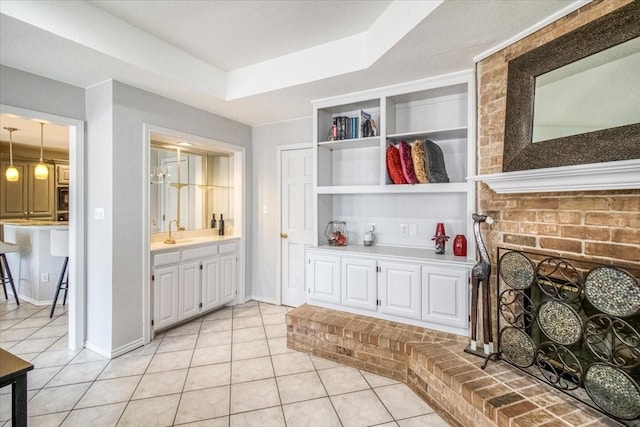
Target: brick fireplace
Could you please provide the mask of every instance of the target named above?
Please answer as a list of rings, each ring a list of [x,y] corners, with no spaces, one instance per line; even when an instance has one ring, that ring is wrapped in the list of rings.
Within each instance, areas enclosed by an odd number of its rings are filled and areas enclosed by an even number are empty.
[[[534,250],[540,253],[582,259],[634,269],[640,265],[640,190],[630,190],[511,194],[497,194],[482,182],[478,187],[478,211],[494,217],[495,223],[490,226],[484,225],[482,230],[488,250],[492,257],[494,272],[497,268],[495,256],[498,247],[520,250]],[[477,63],[478,105],[478,175],[502,172],[506,107],[507,67],[508,61],[632,2],[628,0],[596,0]],[[492,301],[496,301],[496,275],[492,279]],[[492,325],[498,325],[495,317]],[[494,306],[491,313],[497,313]]]

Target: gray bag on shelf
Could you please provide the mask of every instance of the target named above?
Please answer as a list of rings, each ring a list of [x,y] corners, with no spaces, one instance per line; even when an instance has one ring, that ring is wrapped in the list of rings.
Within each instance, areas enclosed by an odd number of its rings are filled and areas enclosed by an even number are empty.
[[[426,170],[428,177],[429,183],[449,183],[449,178],[447,172],[443,154],[441,149],[437,144],[430,140],[425,140],[424,146],[425,150]]]

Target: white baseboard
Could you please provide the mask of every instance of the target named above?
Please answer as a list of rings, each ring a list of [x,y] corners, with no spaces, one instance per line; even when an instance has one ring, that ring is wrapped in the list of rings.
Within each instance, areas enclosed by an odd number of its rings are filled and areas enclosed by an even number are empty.
[[[111,352],[108,351],[86,340],[85,344],[85,348],[86,348],[104,357],[111,359]]]
[[[132,342],[115,349],[111,352],[111,357],[114,358],[133,350],[143,346],[144,342],[143,338],[138,339]]]
[[[24,301],[30,304],[37,306],[51,306],[51,300],[47,300],[43,301],[33,299],[24,295],[19,294],[18,297],[20,301]],[[10,292],[7,293],[10,294],[10,298],[14,298],[12,293]],[[60,303],[58,303],[58,305],[63,305]]]
[[[256,296],[251,296],[247,301],[251,300],[275,305],[280,305],[276,302],[275,298],[264,297]]]

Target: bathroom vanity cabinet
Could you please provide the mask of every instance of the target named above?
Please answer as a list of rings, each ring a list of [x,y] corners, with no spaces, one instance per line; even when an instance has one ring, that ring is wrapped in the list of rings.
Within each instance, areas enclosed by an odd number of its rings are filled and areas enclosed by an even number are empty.
[[[238,238],[224,237],[216,240],[206,239],[194,239],[186,244],[170,245],[158,245],[156,249],[152,248],[152,290],[153,311],[152,322],[154,331],[158,331],[222,306],[234,300],[237,294]]]

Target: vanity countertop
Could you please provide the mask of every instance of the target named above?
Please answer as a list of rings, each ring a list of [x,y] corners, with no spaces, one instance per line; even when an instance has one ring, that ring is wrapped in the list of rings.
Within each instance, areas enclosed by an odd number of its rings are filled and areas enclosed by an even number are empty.
[[[218,236],[206,235],[208,236],[192,237],[193,238],[176,239],[176,244],[167,244],[162,241],[156,242],[152,242],[150,245],[150,252],[156,252],[168,250],[180,249],[185,247],[204,244],[221,242],[240,239],[236,236]]]

